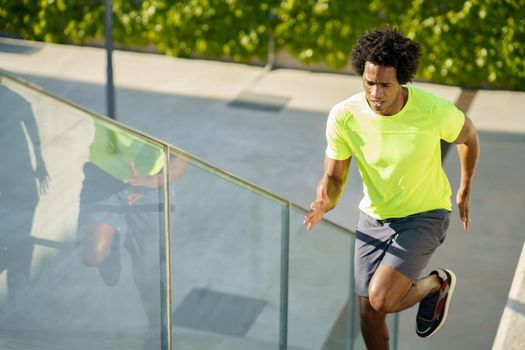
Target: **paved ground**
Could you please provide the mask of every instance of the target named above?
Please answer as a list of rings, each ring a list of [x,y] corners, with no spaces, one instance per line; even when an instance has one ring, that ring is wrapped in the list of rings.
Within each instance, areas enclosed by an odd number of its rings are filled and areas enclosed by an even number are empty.
[[[211,61],[176,59],[155,55],[116,51],[114,59],[117,94],[117,116],[120,121],[179,147],[213,164],[306,207],[313,197],[315,186],[320,175],[324,144],[323,130],[327,113],[332,104],[360,90],[360,79],[351,76],[283,69],[267,71],[257,67]],[[446,242],[433,259],[431,266],[446,265],[455,270],[460,280],[449,321],[445,329],[430,340],[420,341],[413,332],[415,309],[401,314],[399,349],[487,349],[491,347],[506,300],[524,237],[520,218],[525,210],[525,181],[522,175],[525,163],[525,124],[522,119],[522,112],[525,108],[525,93],[504,91],[476,91],[467,111],[480,131],[482,153],[473,196],[471,232],[464,233],[457,218],[452,222]],[[0,39],[0,68],[14,72],[61,96],[98,113],[105,114],[104,93],[105,56],[103,50]],[[346,192],[339,206],[328,218],[353,229],[357,216],[357,206],[361,189],[357,173],[353,167]],[[463,95],[459,88],[420,83],[415,83],[455,102]],[[458,185],[459,173],[457,156],[452,149],[444,165],[454,188]]]

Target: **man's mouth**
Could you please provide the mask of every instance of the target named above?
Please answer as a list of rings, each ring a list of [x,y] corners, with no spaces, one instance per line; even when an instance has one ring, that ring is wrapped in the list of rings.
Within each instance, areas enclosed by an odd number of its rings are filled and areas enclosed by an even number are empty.
[[[379,101],[371,100],[370,102],[373,107],[377,109],[381,107],[382,106],[384,102],[383,101]]]

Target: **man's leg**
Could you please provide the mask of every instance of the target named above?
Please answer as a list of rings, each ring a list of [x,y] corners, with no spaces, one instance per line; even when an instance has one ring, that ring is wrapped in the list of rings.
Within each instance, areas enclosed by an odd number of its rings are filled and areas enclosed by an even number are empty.
[[[136,252],[130,251],[134,281],[139,293],[147,320],[148,326],[144,335],[143,349],[159,349],[161,336],[160,283],[160,267],[158,261],[158,254],[152,254],[148,256],[141,255],[137,255]],[[158,252],[158,245],[155,247]]]
[[[100,265],[109,254],[118,228],[122,225],[122,213],[117,210],[121,208],[122,200],[119,200],[118,194],[122,191],[123,185],[121,181],[114,178],[90,162],[87,162],[83,168],[85,176],[80,197],[80,206],[77,233],[77,243],[79,247],[79,251],[82,261],[85,265],[94,267]]]
[[[371,306],[377,311],[385,313],[390,313],[402,311],[414,305],[431,293],[437,291],[441,285],[439,278],[435,275],[428,276],[417,280],[415,284],[406,276],[393,268],[385,264],[380,264],[372,278],[369,287],[369,297]]]
[[[84,239],[82,253],[82,259],[83,263],[89,266],[98,266],[107,256],[111,248],[114,236],[116,231],[114,227],[108,224],[95,224],[88,228],[83,228],[89,232],[84,234]]]
[[[360,312],[361,330],[366,346],[368,350],[387,350],[389,347],[389,335],[385,320],[386,318],[386,314],[375,310],[371,305],[369,298],[360,296],[359,301]]]
[[[374,274],[370,283],[369,290],[369,297],[359,297],[361,327],[361,331],[368,350],[381,350],[389,348],[389,335],[385,320],[387,313],[398,312],[406,309],[414,305],[426,296],[439,289],[440,285],[439,280],[435,274],[418,280],[414,286],[409,278],[387,265],[381,264]]]
[[[104,282],[109,286],[113,286],[118,282],[121,270],[120,255],[120,231],[126,232],[123,211],[123,203],[125,203],[122,192],[125,186],[121,181],[113,177],[93,164],[89,162],[84,165],[84,172],[85,176],[80,197],[80,205],[77,234],[77,243],[82,262],[88,266],[97,267]]]
[[[373,342],[384,343],[385,332],[374,332],[374,327],[386,330],[386,326],[379,326],[373,322],[382,314],[402,311],[422,300],[427,300],[426,296],[430,296],[442,286],[442,280],[433,274],[429,277],[417,278],[428,262],[435,249],[441,244],[444,239],[448,222],[448,212],[444,210],[436,210],[410,216],[405,218],[389,220],[378,220],[361,213],[356,233],[355,265],[356,291],[360,296],[367,296],[370,310],[362,307],[362,320],[364,327],[362,331],[364,338],[379,338],[367,340]]]
[[[121,270],[120,253],[120,245],[119,234],[113,225],[106,224],[96,224],[92,225],[88,225],[87,231],[82,234],[84,238],[80,241],[81,249],[82,261],[86,266],[97,267],[102,278],[106,285],[113,286],[117,284],[119,280]]]
[[[159,232],[162,228],[163,212],[159,210],[159,204],[162,199],[162,188],[157,191],[152,190],[144,194],[140,201],[133,205],[136,210],[126,216],[128,230],[124,246],[127,250],[131,258],[133,278],[141,299],[147,321],[147,327],[144,331],[143,349],[159,349],[161,340],[161,300],[160,285],[161,281],[160,266],[160,239]]]

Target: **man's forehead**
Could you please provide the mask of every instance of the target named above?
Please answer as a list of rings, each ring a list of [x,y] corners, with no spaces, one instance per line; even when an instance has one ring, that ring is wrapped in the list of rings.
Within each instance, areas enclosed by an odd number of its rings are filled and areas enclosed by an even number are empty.
[[[365,80],[376,81],[376,80],[387,81],[389,82],[397,79],[396,74],[396,69],[391,66],[384,66],[375,64],[367,61],[365,64],[365,68],[363,73],[363,77]]]

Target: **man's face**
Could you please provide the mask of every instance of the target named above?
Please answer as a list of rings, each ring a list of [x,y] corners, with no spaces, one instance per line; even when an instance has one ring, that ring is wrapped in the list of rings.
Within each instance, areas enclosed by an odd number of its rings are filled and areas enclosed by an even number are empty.
[[[363,75],[363,86],[367,102],[375,113],[386,116],[395,114],[401,110],[403,106],[402,90],[396,75],[396,69],[393,67],[377,65],[367,61],[365,64]]]

